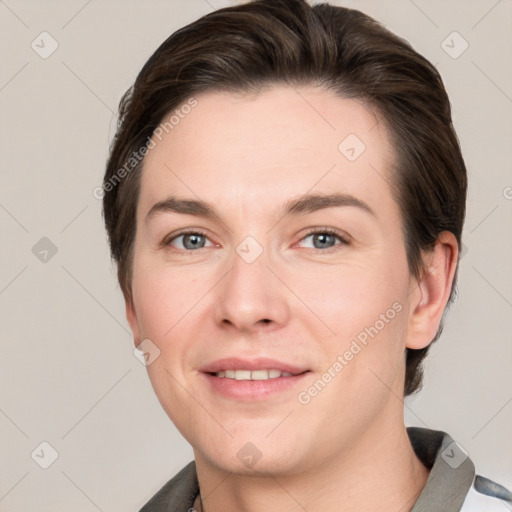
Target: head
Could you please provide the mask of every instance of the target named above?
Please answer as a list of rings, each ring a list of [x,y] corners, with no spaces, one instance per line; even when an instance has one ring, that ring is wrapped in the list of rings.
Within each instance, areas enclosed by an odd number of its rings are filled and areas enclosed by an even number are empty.
[[[211,391],[205,373],[214,361],[226,357],[269,357],[285,361],[303,372],[300,389],[293,387],[295,418],[309,425],[301,436],[304,451],[322,433],[347,443],[363,425],[373,424],[386,407],[398,413],[389,389],[403,396],[419,390],[422,377],[421,364],[432,342],[440,336],[444,310],[453,297],[465,209],[466,169],[452,124],[449,100],[437,70],[404,41],[361,12],[321,3],[312,7],[302,0],[263,0],[216,11],[175,32],[153,54],[121,101],[118,125],[104,177],[104,217],[135,344],[149,338],[161,354],[147,369],[162,407],[193,446],[215,459],[211,445],[223,438],[239,448],[251,440],[265,452],[284,458],[276,448],[297,441],[292,422],[269,437],[268,432],[289,412],[289,392],[259,402],[230,399]],[[307,452],[296,451],[283,464],[290,467]],[[339,414],[328,435],[321,423]],[[205,435],[205,423],[215,432]]]

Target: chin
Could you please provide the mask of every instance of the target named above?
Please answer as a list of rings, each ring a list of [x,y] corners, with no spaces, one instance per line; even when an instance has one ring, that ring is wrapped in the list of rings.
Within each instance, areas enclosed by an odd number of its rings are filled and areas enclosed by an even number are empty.
[[[304,470],[304,461],[308,459],[305,447],[304,440],[299,439],[298,432],[283,433],[274,440],[267,430],[264,435],[260,435],[244,433],[225,440],[225,442],[192,442],[196,459],[204,459],[211,465],[222,471],[249,476],[270,475],[276,476],[293,474]]]

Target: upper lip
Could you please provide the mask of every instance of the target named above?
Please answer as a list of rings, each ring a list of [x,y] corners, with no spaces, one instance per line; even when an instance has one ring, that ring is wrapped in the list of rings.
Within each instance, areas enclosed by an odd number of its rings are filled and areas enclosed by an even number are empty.
[[[267,370],[274,369],[297,375],[308,370],[305,368],[289,364],[275,359],[267,358],[244,359],[233,357],[230,358],[223,358],[207,364],[199,368],[199,371],[207,373],[214,373],[227,370]]]

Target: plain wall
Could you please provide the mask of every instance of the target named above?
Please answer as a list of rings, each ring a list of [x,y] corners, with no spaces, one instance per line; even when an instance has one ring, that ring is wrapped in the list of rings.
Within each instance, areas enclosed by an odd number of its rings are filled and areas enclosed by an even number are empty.
[[[2,357],[0,361],[0,510],[4,511],[135,511],[192,458],[192,451],[168,419],[154,395],[144,366],[135,358],[122,297],[109,256],[99,200],[92,193],[101,183],[119,99],[150,55],[173,31],[213,10],[236,2],[196,0],[134,1],[95,0],[49,1],[10,0],[0,3],[0,22],[2,65],[0,71],[1,145],[0,221],[2,238],[0,274],[0,298]],[[428,359],[424,389],[418,397],[406,401],[406,424],[446,430],[470,453],[479,473],[512,488],[512,267],[512,84],[511,47],[512,5],[511,1],[343,0],[334,4],[360,8],[406,39],[439,68],[452,102],[454,119],[469,173],[470,185],[464,241],[466,248],[459,271],[459,298],[449,311],[443,335],[433,348]],[[45,60],[30,46],[34,39],[40,51],[51,48],[49,36],[38,36],[45,30],[58,42],[58,49]],[[452,32],[457,31],[470,46],[457,59],[445,52],[447,41],[453,55],[465,43]],[[52,450],[41,442],[50,443],[59,458],[46,470],[38,464],[50,461]]]

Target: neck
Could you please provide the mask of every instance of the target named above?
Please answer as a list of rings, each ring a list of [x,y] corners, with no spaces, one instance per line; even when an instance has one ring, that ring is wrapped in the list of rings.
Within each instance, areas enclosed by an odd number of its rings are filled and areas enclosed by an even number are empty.
[[[411,511],[427,480],[429,472],[416,456],[410,443],[405,426],[402,421],[393,425],[374,425],[361,434],[352,446],[337,453],[333,451],[330,459],[324,461],[322,465],[306,472],[287,475],[248,476],[228,472],[211,465],[206,459],[196,452],[196,465],[204,512],[266,512],[270,510],[279,510],[283,512],[294,512],[308,510],[339,510],[345,512],[361,512],[369,510],[380,512],[392,510]]]

